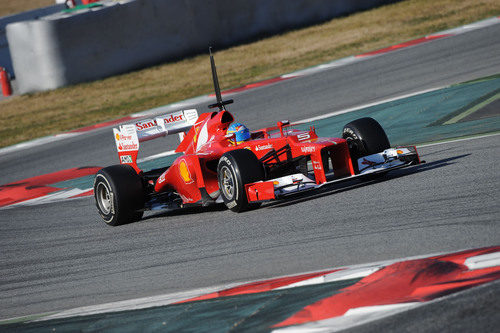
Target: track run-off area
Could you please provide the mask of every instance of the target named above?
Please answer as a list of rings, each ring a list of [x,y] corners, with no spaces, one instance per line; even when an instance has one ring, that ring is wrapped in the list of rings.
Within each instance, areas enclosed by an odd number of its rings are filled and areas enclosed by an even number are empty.
[[[265,205],[258,210],[237,214],[220,207],[165,213],[150,213],[140,222],[115,228],[108,227],[99,219],[90,191],[94,174],[100,167],[118,163],[111,128],[101,125],[78,132],[0,151],[0,230],[1,272],[0,319],[22,317],[17,324],[4,321],[0,329],[36,331],[44,327],[61,331],[113,329],[180,331],[197,329],[264,331],[293,329],[341,329],[375,320],[396,331],[414,325],[416,312],[438,307],[458,329],[466,329],[469,322],[481,317],[484,330],[500,321],[499,315],[483,317],[498,305],[498,279],[500,231],[499,176],[497,169],[500,153],[500,24],[478,25],[474,28],[439,33],[433,38],[333,62],[242,89],[227,91],[236,102],[228,109],[238,121],[253,129],[264,128],[286,118],[303,128],[314,126],[321,136],[340,136],[343,125],[356,118],[371,116],[384,126],[392,145],[415,144],[426,163],[390,173],[382,180],[362,183],[354,181],[323,191]],[[175,156],[161,153],[175,149],[178,136],[146,142],[141,150],[142,169],[168,164]],[[205,113],[211,97],[204,96],[144,113],[193,108]],[[384,294],[382,298],[361,302],[364,287],[371,295]],[[480,285],[449,298],[442,296]],[[34,323],[21,323],[35,317],[47,320]],[[386,288],[397,288],[402,294],[387,293]],[[400,314],[384,319],[378,319],[394,312]],[[466,303],[471,315],[463,316]],[[123,318],[134,318],[135,326]]]

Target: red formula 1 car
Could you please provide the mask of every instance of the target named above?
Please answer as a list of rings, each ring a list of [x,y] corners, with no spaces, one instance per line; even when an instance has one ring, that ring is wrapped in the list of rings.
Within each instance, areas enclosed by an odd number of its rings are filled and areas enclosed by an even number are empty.
[[[257,207],[264,201],[279,199],[295,193],[319,188],[331,184],[355,178],[373,178],[394,169],[421,163],[415,147],[404,147],[390,148],[389,140],[381,126],[372,118],[357,119],[345,125],[341,138],[319,138],[313,127],[306,131],[293,129],[287,120],[278,122],[277,126],[250,132],[248,140],[238,143],[234,133],[228,135],[228,129],[234,118],[224,107],[233,101],[222,101],[213,57],[210,53],[213,78],[217,102],[209,107],[219,110],[199,115],[196,110],[183,110],[113,129],[119,157],[121,164],[103,168],[96,174],[94,182],[94,195],[99,213],[106,223],[113,226],[140,220],[145,210],[162,209],[177,209],[195,205],[204,206],[223,203],[232,211],[239,212]],[[175,133],[179,134],[181,141],[175,152],[184,153],[169,166],[145,172],[138,168],[137,159],[140,142]]]

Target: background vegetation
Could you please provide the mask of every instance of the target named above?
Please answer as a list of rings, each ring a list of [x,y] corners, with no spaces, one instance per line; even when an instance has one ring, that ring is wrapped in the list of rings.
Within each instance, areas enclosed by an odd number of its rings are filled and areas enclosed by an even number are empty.
[[[336,59],[377,49],[500,14],[500,0],[408,0],[336,19],[317,25],[289,32],[216,52],[217,65],[222,89],[228,89]],[[164,64],[93,82],[80,84],[47,92],[16,96],[0,102],[0,147],[39,137],[93,124],[207,93],[212,91],[209,60],[205,54],[179,61]],[[0,8],[5,3],[45,3],[41,0],[17,1],[0,0]]]

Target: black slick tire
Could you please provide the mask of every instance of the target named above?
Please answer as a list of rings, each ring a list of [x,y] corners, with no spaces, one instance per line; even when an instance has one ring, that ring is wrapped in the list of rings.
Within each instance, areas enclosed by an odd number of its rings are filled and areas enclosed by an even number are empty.
[[[143,182],[141,178],[130,165],[114,165],[99,170],[94,179],[94,196],[96,203],[97,209],[104,222],[112,226],[116,226],[140,220],[143,216],[144,198]]]
[[[253,152],[247,149],[239,149],[227,152],[220,158],[217,169],[218,179],[221,196],[226,206],[231,210],[235,212],[241,212],[258,207],[261,203],[253,203],[249,205],[245,189],[245,185],[251,183],[263,180],[265,176],[264,168],[262,164],[257,158]]]
[[[347,140],[352,162],[356,173],[359,173],[357,162],[358,159],[365,156],[381,152],[390,147],[390,143],[384,130],[380,124],[374,119],[369,117],[365,117],[353,121],[345,125],[343,130],[342,137]]]

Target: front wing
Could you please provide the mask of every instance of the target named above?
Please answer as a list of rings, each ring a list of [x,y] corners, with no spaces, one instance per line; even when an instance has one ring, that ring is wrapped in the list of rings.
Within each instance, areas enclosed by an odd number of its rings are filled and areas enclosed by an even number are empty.
[[[364,178],[381,174],[397,169],[419,164],[422,163],[414,146],[403,147],[390,148],[380,153],[367,156],[361,158],[357,160],[359,173],[351,176],[331,180],[318,184],[312,179],[301,173],[294,174],[274,179],[247,184],[245,187],[247,194],[248,202],[259,202],[283,198],[298,193],[317,189],[326,186],[359,178]]]

